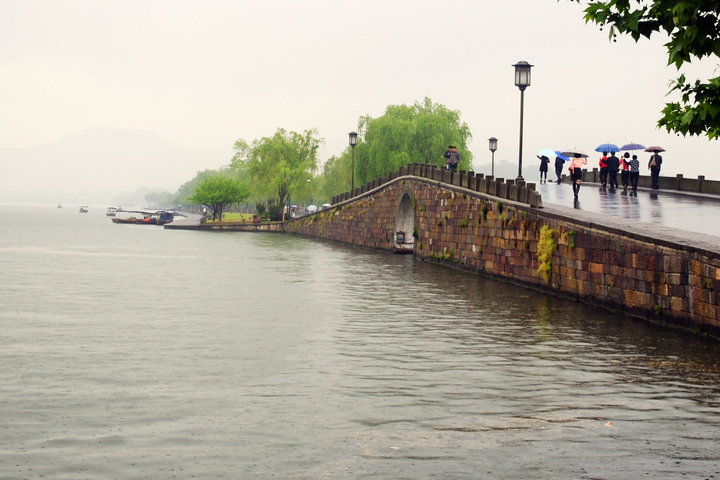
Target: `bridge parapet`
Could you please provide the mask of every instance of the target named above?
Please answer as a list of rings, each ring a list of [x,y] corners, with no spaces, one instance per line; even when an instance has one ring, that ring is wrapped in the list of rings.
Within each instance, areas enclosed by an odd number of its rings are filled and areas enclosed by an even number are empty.
[[[351,191],[332,197],[332,204],[336,205],[367,194],[379,188],[383,185],[400,177],[411,176],[437,181],[441,184],[451,185],[484,194],[521,203],[538,208],[542,208],[542,197],[535,189],[535,183],[517,182],[511,179],[494,178],[473,172],[459,171],[452,171],[445,169],[441,169],[434,165],[412,163],[386,176],[381,177]]]
[[[678,174],[674,177],[662,176],[659,177],[659,187],[663,190],[672,190],[680,192],[685,192],[700,193],[712,195],[720,195],[720,181],[716,180],[708,180],[702,175],[698,176],[697,179],[689,178],[685,178],[683,174]],[[583,181],[589,183],[600,184],[600,174],[598,168],[594,168],[591,170],[583,169]],[[652,188],[651,176],[647,175],[639,175],[638,184],[639,187]],[[563,174],[563,179],[569,181],[569,177]]]

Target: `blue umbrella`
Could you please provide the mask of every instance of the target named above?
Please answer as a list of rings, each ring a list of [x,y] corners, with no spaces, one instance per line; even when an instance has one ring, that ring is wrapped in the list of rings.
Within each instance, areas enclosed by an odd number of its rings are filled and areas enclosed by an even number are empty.
[[[617,152],[621,150],[614,144],[606,143],[599,146],[594,150],[597,152]]]
[[[566,156],[561,154],[561,151],[555,151],[555,152],[557,156],[558,157],[565,161],[570,161],[570,158]]]
[[[632,143],[631,143],[621,147],[620,150],[625,151],[644,150],[646,147],[640,144]]]

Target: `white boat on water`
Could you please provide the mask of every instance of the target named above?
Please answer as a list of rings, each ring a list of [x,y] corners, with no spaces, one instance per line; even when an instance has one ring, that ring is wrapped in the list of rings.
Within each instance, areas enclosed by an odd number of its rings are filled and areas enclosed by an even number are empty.
[[[90,207],[86,206],[80,206],[79,212],[82,213],[88,213],[89,209],[88,208]]]
[[[113,217],[117,215],[118,209],[114,207],[109,207],[106,212],[106,216],[110,216]]]

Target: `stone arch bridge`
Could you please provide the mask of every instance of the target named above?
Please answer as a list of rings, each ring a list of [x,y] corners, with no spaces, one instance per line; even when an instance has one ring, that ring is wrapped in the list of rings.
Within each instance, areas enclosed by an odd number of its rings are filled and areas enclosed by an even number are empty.
[[[692,242],[678,234],[658,232],[651,235],[629,231],[616,219],[605,217],[591,221],[575,218],[571,209],[543,208],[541,199],[534,186],[462,172],[451,172],[426,165],[411,164],[349,193],[335,197],[331,208],[286,222],[285,232],[375,249],[411,253],[418,259],[511,281],[651,320],[720,336],[720,248],[713,242],[700,240]]]

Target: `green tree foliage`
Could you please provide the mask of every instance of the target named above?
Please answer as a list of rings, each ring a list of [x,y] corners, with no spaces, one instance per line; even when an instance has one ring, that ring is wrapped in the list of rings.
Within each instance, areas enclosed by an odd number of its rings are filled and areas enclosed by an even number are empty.
[[[248,145],[244,140],[238,140],[235,145],[236,152],[231,163],[231,167],[242,175],[246,173],[251,181],[253,192],[256,199],[272,199],[279,205],[285,205],[290,195],[301,194],[307,187],[307,180],[313,176],[317,169],[317,152],[319,145],[323,140],[319,137],[316,129],[307,130],[302,133],[289,132],[281,128],[272,136],[253,141],[252,145]]]
[[[216,170],[206,169],[206,170],[197,172],[195,177],[181,185],[175,195],[172,203],[186,205],[191,204],[190,198],[194,193],[197,187],[207,178],[214,175],[226,175],[226,172]]]
[[[352,156],[351,147],[349,147],[339,156],[333,156],[324,163],[322,175],[318,179],[318,196],[323,199],[322,203],[328,202],[334,196],[351,190],[351,172]]]
[[[222,214],[223,210],[226,206],[241,203],[249,197],[250,193],[248,188],[237,180],[226,176],[218,175],[214,175],[203,179],[196,189],[194,193],[189,199],[192,203],[211,206],[213,213],[213,220],[218,219],[222,219]]]
[[[460,120],[460,112],[432,102],[428,97],[421,102],[416,102],[413,106],[401,105],[391,105],[387,107],[384,115],[377,118],[366,116],[359,118],[359,136],[361,140],[356,148],[356,159],[355,163],[356,185],[366,183],[410,163],[422,163],[446,166],[446,161],[443,155],[449,145],[455,145],[461,154],[460,169],[467,169],[472,163],[472,154],[467,149],[467,141],[472,138],[468,125]]]
[[[585,9],[585,21],[609,27],[609,36],[614,39],[617,33],[630,35],[636,42],[642,37],[650,38],[653,34],[662,32],[670,38],[665,45],[668,56],[668,64],[674,64],[678,70],[693,58],[720,57],[720,0],[614,0],[591,2]],[[682,73],[676,80],[672,81],[670,93],[677,92],[681,97],[680,102],[667,103],[657,124],[669,131],[689,135],[706,135],[711,139],[720,137],[720,76],[704,81],[689,82]]]

